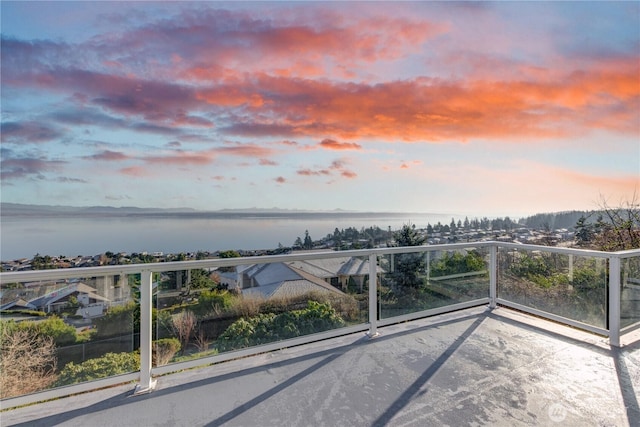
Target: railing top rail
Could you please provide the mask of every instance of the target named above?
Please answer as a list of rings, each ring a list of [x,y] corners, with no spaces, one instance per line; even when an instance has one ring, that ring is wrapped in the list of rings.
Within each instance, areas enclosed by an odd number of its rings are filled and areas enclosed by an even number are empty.
[[[324,259],[347,257],[367,257],[371,254],[382,255],[386,254],[419,252],[439,250],[450,250],[490,246],[492,242],[470,242],[452,244],[366,249],[342,251],[306,252],[292,254],[229,258],[165,262],[88,267],[10,272],[0,273],[0,284],[18,282],[67,279],[108,275],[140,273],[142,271],[161,272],[191,269],[225,267],[252,264],[262,264],[278,262],[287,262],[303,260]]]
[[[616,257],[617,256],[621,258],[628,258],[636,256],[640,256],[640,249],[630,249],[632,250],[619,251],[614,253]]]
[[[260,264],[306,260],[339,258],[344,257],[367,257],[372,254],[382,255],[434,251],[444,251],[495,246],[529,250],[533,250],[607,258],[615,257],[624,258],[635,256],[640,256],[640,249],[611,253],[592,250],[544,246],[506,242],[485,241],[448,244],[366,249],[342,251],[306,252],[292,254],[198,260],[117,265],[104,266],[11,272],[0,272],[0,284],[16,282],[21,282],[68,279],[120,274],[134,274],[142,271],[161,272],[203,268],[212,268],[254,264]]]
[[[625,251],[609,252],[587,249],[573,248],[527,244],[508,242],[492,242],[497,246],[517,249],[530,250],[535,250],[556,253],[570,254],[582,256],[587,256],[605,258],[610,258],[614,257],[619,258],[624,258],[636,256],[640,256],[640,249],[634,249]]]

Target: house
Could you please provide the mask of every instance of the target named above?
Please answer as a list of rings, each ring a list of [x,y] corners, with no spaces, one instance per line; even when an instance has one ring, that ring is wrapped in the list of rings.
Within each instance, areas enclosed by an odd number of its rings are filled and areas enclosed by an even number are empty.
[[[309,273],[285,263],[272,263],[268,264],[258,264],[238,266],[233,272],[219,272],[220,282],[226,284],[231,289],[236,289],[246,296],[259,296],[265,298],[288,298],[306,294],[310,292],[329,292],[343,294],[340,290],[332,286],[324,280]]]
[[[78,282],[52,291],[44,295],[28,301],[29,306],[34,307],[35,310],[43,311],[48,313],[61,311],[68,306],[71,297],[75,297],[81,307],[76,314],[84,315],[83,308],[92,307],[90,312],[100,316],[109,304],[109,299],[97,294],[95,289],[83,283]]]
[[[351,278],[358,287],[361,293],[365,282],[369,274],[369,260],[355,257],[339,257],[341,258],[321,259],[314,259],[289,262],[290,266],[324,280],[328,283],[336,287],[340,287],[343,291],[346,290]],[[378,272],[382,271],[377,266]]]

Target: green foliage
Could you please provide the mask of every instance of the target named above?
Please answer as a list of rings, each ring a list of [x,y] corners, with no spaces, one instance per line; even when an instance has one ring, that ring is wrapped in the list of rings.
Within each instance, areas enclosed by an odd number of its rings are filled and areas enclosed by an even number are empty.
[[[95,322],[97,331],[95,335],[95,339],[102,339],[131,333],[134,329],[136,317],[139,323],[139,311],[136,303],[132,301],[122,306],[114,306],[108,309],[104,316],[96,319]]]
[[[61,386],[100,379],[121,374],[132,372],[139,370],[140,365],[138,353],[108,353],[101,357],[93,359],[91,359],[79,364],[72,362],[68,363],[61,372],[54,386]]]
[[[388,277],[393,281],[393,287],[398,292],[404,292],[408,289],[415,289],[421,287],[424,283],[423,276],[425,269],[425,259],[423,253],[405,253],[392,256],[394,265]],[[425,243],[425,238],[419,234],[414,225],[405,225],[394,235],[397,246],[403,247],[408,246],[419,246]]]
[[[31,266],[33,270],[55,269],[57,268],[53,262],[52,256],[47,255],[42,257],[38,252],[31,261]]]
[[[241,256],[237,251],[233,250],[227,250],[223,251],[220,251],[218,255],[219,257],[220,258],[232,258],[241,257]]]
[[[229,309],[233,304],[235,297],[229,291],[207,290],[201,292],[198,297],[198,304],[191,308],[197,316],[202,317],[212,313],[218,313]]]
[[[287,339],[303,335],[319,332],[344,326],[344,322],[329,304],[324,304],[308,300],[306,309],[289,311],[278,314],[270,313],[263,314],[247,319],[242,318],[231,325],[217,340],[218,350],[225,351],[263,344],[275,341]]]
[[[152,324],[157,326],[152,329],[153,338],[158,339],[165,338],[171,336],[172,332],[173,319],[169,310],[158,310],[154,308],[152,310]]]
[[[527,255],[529,254],[522,253],[516,261],[510,265],[510,270],[516,275],[522,277],[527,277],[531,275],[545,275],[549,273],[549,268],[542,257]]]
[[[308,230],[305,230],[305,237],[303,243],[303,248],[306,249],[312,249],[314,244],[313,245],[313,241],[309,234]]]
[[[595,266],[595,261],[589,265],[574,269],[573,276],[572,285],[577,288],[586,290],[589,289],[604,288],[607,281],[607,271],[604,267],[598,271]]]
[[[511,273],[517,276],[525,278],[543,288],[548,289],[558,286],[572,286],[580,290],[595,289],[603,286],[606,281],[606,269],[603,268],[598,271],[595,260],[587,260],[574,266],[573,272],[571,278],[568,272],[558,271],[559,266],[554,266],[554,257],[534,256],[526,254],[522,254],[511,264],[510,269]]]
[[[404,224],[402,228],[397,232],[394,235],[398,247],[409,246],[418,246],[423,245],[425,241],[424,237],[420,235],[416,229],[415,225]]]
[[[13,316],[17,315],[32,316],[45,317],[48,315],[47,314],[41,311],[34,310],[30,310],[24,309],[26,310],[0,310],[0,315],[9,315]]]
[[[547,289],[558,286],[566,286],[570,284],[570,281],[567,275],[562,273],[555,273],[550,275],[532,274],[528,275],[527,278],[541,287]]]
[[[236,258],[241,257],[240,253],[234,250],[227,250],[225,251],[220,251],[218,255],[220,259],[221,258]],[[221,267],[220,266],[219,271],[224,272],[229,272],[234,271],[235,267]]]
[[[465,255],[459,252],[446,252],[443,257],[431,265],[431,273],[433,277],[443,276],[484,270],[486,267],[483,257],[476,251],[472,251]]]
[[[65,307],[65,311],[66,310],[72,311],[74,314],[80,306],[80,304],[77,298],[73,295],[72,294],[69,298]]]
[[[77,337],[75,328],[72,326],[67,324],[61,319],[55,316],[41,321],[26,321],[15,324],[18,330],[24,330],[30,332],[31,335],[38,337],[48,337],[52,338],[54,343],[57,347],[69,345],[76,343]]]
[[[575,227],[575,233],[576,243],[580,246],[588,246],[592,242],[594,235],[594,228],[593,224],[587,222],[587,218],[583,215],[577,220]]]
[[[191,279],[189,283],[189,287],[193,289],[209,289],[214,287],[218,284],[210,278],[209,274],[206,270],[202,269],[192,269],[191,272]]]
[[[96,333],[96,329],[88,328],[77,333],[77,337],[76,342],[78,344],[88,342],[94,339]]]

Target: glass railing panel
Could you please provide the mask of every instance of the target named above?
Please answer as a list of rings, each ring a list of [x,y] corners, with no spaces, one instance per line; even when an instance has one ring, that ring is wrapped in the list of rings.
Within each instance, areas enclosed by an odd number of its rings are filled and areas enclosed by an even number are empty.
[[[155,281],[158,290],[154,297],[153,365],[158,366],[206,357],[221,353],[368,322],[368,292],[369,276],[368,257],[335,257],[337,258],[257,264],[162,273]]]
[[[640,322],[640,256],[636,256],[629,258],[623,259],[621,263],[621,329]]]
[[[597,327],[607,328],[607,301],[608,267],[607,259],[603,258],[551,252],[541,250],[530,250],[498,247],[498,294],[499,298]]]
[[[14,397],[56,387],[96,380],[139,370],[139,336],[135,322],[138,306],[136,300],[135,279],[126,275],[102,275],[95,277],[88,277],[60,280],[3,284],[1,301],[2,309],[1,331],[2,353],[2,383],[0,387],[2,398]]]
[[[379,261],[380,272],[379,277],[380,289],[379,294],[380,318],[384,319],[489,297],[489,252],[487,248],[471,248],[445,251],[434,250],[383,255]]]

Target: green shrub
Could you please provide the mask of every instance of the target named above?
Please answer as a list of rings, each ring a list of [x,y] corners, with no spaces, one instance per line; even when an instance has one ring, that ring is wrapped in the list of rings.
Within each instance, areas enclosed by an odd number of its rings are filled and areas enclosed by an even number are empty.
[[[306,309],[289,311],[278,314],[266,313],[247,319],[242,318],[231,325],[217,340],[218,350],[226,351],[292,338],[303,335],[319,332],[344,326],[344,322],[329,304],[324,304],[308,300]]]
[[[25,321],[17,324],[17,329],[29,331],[33,335],[39,337],[51,337],[54,343],[57,347],[69,345],[76,343],[77,339],[76,330],[73,326],[66,324],[61,318],[54,316],[41,321]]]
[[[61,372],[54,386],[61,386],[100,379],[121,374],[137,371],[140,367],[139,356],[137,352],[135,353],[108,353],[99,358],[91,359],[79,364],[72,362],[68,363]]]
[[[11,316],[21,315],[26,316],[30,316],[45,317],[48,315],[47,314],[41,311],[34,310],[30,310],[24,309],[26,310],[0,310],[0,315]]]
[[[526,254],[522,254],[510,267],[511,272],[520,277],[527,277],[533,275],[548,275],[549,269],[544,259],[539,256],[530,256]]]
[[[464,255],[458,251],[451,254],[447,251],[442,258],[434,262],[431,266],[431,274],[433,277],[444,276],[463,273],[479,271],[486,269],[485,262],[481,254],[475,251],[471,251]]]
[[[548,276],[537,274],[531,274],[527,276],[527,278],[541,287],[547,289],[558,286],[566,286],[570,284],[570,281],[567,275],[562,273],[556,273]]]
[[[227,291],[223,291],[213,290],[214,291],[205,290],[200,293],[198,297],[198,302],[192,309],[197,316],[201,317],[213,313],[219,313],[230,308],[233,305],[234,295]]]
[[[96,333],[96,329],[88,328],[85,329],[77,333],[77,336],[76,343],[84,343],[89,342],[93,340]]]
[[[597,288],[604,285],[606,279],[604,269],[600,275],[595,268],[587,267],[583,267],[574,269],[572,284],[580,289],[592,289]]]
[[[179,340],[175,338],[164,338],[152,342],[152,354],[153,362],[154,366],[159,366],[166,365],[182,347]]]
[[[94,338],[98,340],[131,333],[134,329],[136,319],[139,315],[137,304],[133,301],[121,306],[114,306],[108,309],[104,316],[95,319],[95,322],[97,331]]]

